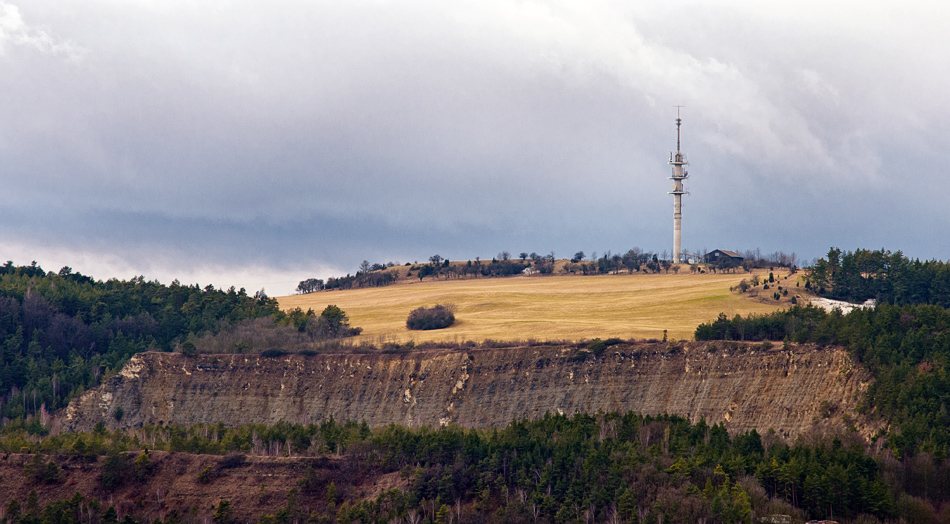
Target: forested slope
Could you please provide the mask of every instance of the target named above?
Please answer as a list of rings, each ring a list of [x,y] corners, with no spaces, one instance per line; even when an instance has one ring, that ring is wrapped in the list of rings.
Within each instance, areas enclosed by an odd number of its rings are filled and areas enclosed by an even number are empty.
[[[724,427],[670,416],[651,417],[617,412],[574,416],[550,415],[489,431],[454,427],[412,429],[394,425],[372,431],[365,425],[324,421],[320,424],[229,427],[218,425],[145,427],[133,432],[107,432],[100,427],[87,434],[71,433],[38,441],[0,437],[0,451],[25,448],[47,454],[36,457],[13,456],[16,468],[0,462],[0,486],[22,511],[18,524],[90,522],[86,514],[106,522],[107,505],[114,503],[129,520],[159,524],[248,521],[264,524],[363,522],[487,523],[670,522],[724,524],[760,522],[760,517],[776,514],[792,515],[799,524],[807,518],[842,517],[870,524],[900,515],[910,522],[934,522],[929,503],[902,492],[909,487],[919,492],[920,476],[894,462],[879,462],[866,454],[858,437],[784,443],[774,435],[751,431],[731,437]],[[242,455],[182,457],[175,452],[284,456],[282,470],[261,460],[245,460]],[[60,499],[71,485],[81,493],[44,511],[28,493],[35,488],[46,501]],[[929,476],[932,486],[946,479],[946,470]]]
[[[818,259],[806,272],[808,279],[806,286],[821,296],[853,302],[862,302],[868,299],[874,299],[880,302],[905,305],[930,304],[946,308],[950,306],[950,263],[937,260],[910,259],[898,251],[858,249],[854,251],[843,251],[833,247],[825,258]]]
[[[695,334],[696,340],[764,340],[804,342],[845,346],[856,361],[868,369],[874,378],[860,407],[861,414],[886,425],[880,435],[899,456],[924,453],[942,460],[950,450],[950,308],[950,266],[946,262],[909,260],[900,253],[860,250],[846,253],[833,248],[826,259],[821,259],[807,271],[808,286],[824,296],[856,302],[872,298],[878,301],[876,308],[856,308],[846,315],[837,310],[828,313],[816,307],[799,307],[769,315],[727,318],[724,314],[716,321],[698,326]]]
[[[0,417],[11,419],[40,413],[43,406],[50,411],[63,407],[72,396],[99,383],[102,377],[116,372],[131,355],[148,349],[168,351],[189,334],[218,330],[223,326],[245,319],[271,316],[279,313],[276,301],[263,295],[250,296],[242,289],[216,290],[213,286],[181,285],[177,281],[168,286],[140,277],[126,281],[112,279],[104,282],[73,272],[67,266],[57,273],[48,273],[36,264],[18,267],[8,262],[0,268]]]

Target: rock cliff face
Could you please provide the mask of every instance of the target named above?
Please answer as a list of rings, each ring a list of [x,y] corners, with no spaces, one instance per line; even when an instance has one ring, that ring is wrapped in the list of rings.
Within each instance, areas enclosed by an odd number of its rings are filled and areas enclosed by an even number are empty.
[[[540,417],[547,412],[564,413],[631,410],[645,414],[676,414],[711,423],[723,422],[730,432],[773,429],[785,436],[795,436],[818,424],[841,424],[841,414],[852,412],[869,380],[842,349],[795,346],[789,349],[733,344],[727,350],[698,343],[680,343],[672,353],[668,344],[614,345],[598,358],[572,348],[543,346],[499,349],[437,350],[398,354],[326,354],[314,356],[291,355],[279,357],[237,354],[190,357],[168,353],[145,353],[134,356],[120,373],[73,401],[61,419],[64,430],[87,430],[101,420],[108,428],[135,427],[145,424],[246,423],[308,423],[327,418],[364,420],[373,427],[394,423],[412,426],[453,423],[466,427],[500,427],[515,419]]]

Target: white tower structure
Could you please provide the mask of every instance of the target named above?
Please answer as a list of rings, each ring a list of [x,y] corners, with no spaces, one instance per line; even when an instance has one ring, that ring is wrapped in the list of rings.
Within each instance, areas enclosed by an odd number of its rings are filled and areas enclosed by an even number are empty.
[[[685,155],[681,152],[680,137],[680,132],[681,120],[679,114],[679,108],[683,106],[677,106],[677,117],[676,121],[677,133],[677,148],[675,153],[671,153],[669,164],[673,166],[671,180],[673,180],[672,190],[668,193],[674,195],[673,234],[673,260],[675,264],[681,262],[681,254],[682,196],[689,193],[684,188],[684,182],[689,176],[687,171],[684,166],[688,165]]]

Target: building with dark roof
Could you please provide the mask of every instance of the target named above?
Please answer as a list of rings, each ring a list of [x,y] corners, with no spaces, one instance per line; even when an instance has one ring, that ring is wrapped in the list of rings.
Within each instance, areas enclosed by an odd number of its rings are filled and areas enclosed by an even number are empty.
[[[725,263],[731,263],[735,265],[740,265],[745,258],[733,251],[716,249],[704,255],[703,259],[705,263],[718,265]]]

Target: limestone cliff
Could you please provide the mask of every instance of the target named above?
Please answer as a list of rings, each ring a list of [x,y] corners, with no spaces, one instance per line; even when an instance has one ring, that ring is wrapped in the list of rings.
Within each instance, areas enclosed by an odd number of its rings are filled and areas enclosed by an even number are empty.
[[[666,344],[613,345],[598,359],[568,347],[537,346],[496,349],[434,350],[400,354],[331,354],[272,357],[240,354],[187,356],[168,353],[145,353],[134,356],[119,374],[73,401],[62,418],[64,430],[87,430],[101,420],[110,428],[173,423],[184,425],[221,422],[227,424],[291,422],[307,423],[327,418],[364,420],[373,427],[395,423],[411,426],[453,423],[466,427],[498,427],[515,419],[539,417],[547,412],[564,413],[631,410],[645,414],[677,414],[712,423],[724,422],[730,432],[773,428],[784,436],[795,436],[816,424],[840,424],[841,414],[852,412],[869,380],[842,349],[799,345],[788,348],[732,344],[728,350],[697,343],[682,343],[672,348]]]

